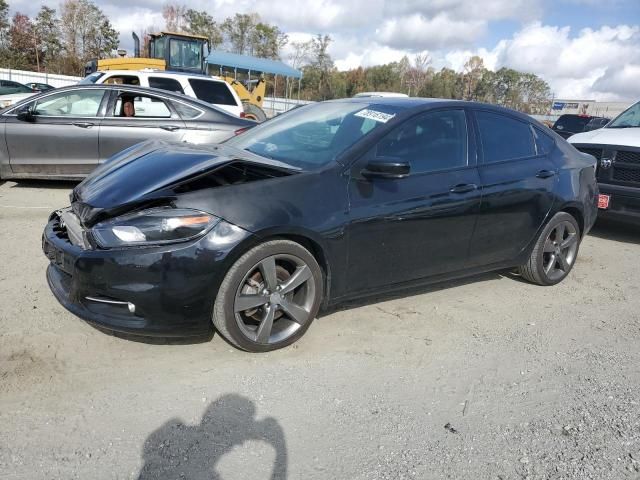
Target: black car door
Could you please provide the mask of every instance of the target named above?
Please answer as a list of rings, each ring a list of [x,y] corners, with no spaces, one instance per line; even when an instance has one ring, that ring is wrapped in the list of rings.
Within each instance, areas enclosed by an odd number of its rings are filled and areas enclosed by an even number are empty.
[[[390,132],[352,167],[349,188],[350,206],[348,282],[351,292],[363,291],[386,285],[449,272],[464,268],[471,238],[480,203],[479,179],[476,167],[474,142],[469,140],[468,116],[463,108],[429,111],[410,118]],[[403,178],[368,178],[361,173],[368,165],[381,159],[410,163],[410,173]]]
[[[543,223],[552,206],[554,198],[554,186],[558,180],[557,169],[548,152],[536,147],[533,128],[530,123],[508,115],[484,110],[474,110],[481,154],[478,167],[482,191],[482,202],[471,249],[471,260],[474,265],[488,265],[513,260],[535,237],[536,233]]]

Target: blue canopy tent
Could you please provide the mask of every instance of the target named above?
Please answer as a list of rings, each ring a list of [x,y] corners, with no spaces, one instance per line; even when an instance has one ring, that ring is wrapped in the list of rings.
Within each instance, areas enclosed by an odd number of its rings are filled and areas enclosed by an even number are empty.
[[[299,79],[302,77],[302,72],[291,67],[283,62],[279,61],[220,51],[212,51],[207,57],[207,63],[210,65],[219,66],[221,70],[225,67],[232,68],[237,72],[239,71],[250,74],[251,72],[272,74]]]
[[[274,97],[276,89],[278,75],[285,77],[285,92],[289,92],[289,78],[298,79],[298,99],[300,95],[300,83],[302,76],[302,72],[280,61],[220,51],[211,51],[206,59],[208,65],[217,67],[221,76],[224,69],[233,69],[235,79],[238,72],[248,74],[250,81],[252,72],[258,74],[262,73],[274,75]],[[289,93],[285,93],[288,99]]]

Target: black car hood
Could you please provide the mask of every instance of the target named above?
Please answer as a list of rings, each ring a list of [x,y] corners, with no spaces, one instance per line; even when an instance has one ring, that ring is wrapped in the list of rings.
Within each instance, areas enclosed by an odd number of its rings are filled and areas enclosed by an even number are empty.
[[[161,141],[148,141],[136,145],[116,155],[95,170],[72,191],[71,200],[73,209],[85,226],[89,226],[106,217],[111,217],[142,206],[166,202],[177,195],[173,187],[182,183],[189,178],[195,178],[226,165],[233,163],[262,166],[279,171],[295,172],[294,168],[284,163],[255,155],[249,152],[220,144],[207,146],[199,146],[182,143],[172,143]]]

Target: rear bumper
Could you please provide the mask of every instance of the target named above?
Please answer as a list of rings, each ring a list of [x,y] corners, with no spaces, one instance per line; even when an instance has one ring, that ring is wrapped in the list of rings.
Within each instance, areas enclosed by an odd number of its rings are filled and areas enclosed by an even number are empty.
[[[218,287],[228,267],[231,250],[239,243],[221,244],[213,234],[216,228],[203,237],[194,241],[161,246],[106,250],[84,250],[70,243],[61,232],[58,218],[54,215],[43,232],[42,249],[51,262],[47,269],[47,281],[54,296],[66,309],[90,323],[104,329],[131,334],[151,336],[198,336],[210,332],[212,307]],[[243,239],[251,234],[243,231]]]
[[[640,188],[619,186],[599,183],[600,194],[610,195],[609,209],[599,209],[598,214],[598,218],[606,219],[615,221],[640,225]]]

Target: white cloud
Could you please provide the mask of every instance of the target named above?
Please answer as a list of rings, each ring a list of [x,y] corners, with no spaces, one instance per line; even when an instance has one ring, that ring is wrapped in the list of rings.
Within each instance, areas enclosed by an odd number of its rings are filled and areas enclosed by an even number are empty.
[[[636,100],[640,99],[640,87],[638,86],[640,77],[640,63],[632,65],[631,64],[620,67],[611,67],[607,68],[604,74],[596,80],[592,86],[594,92],[602,93],[612,100]]]
[[[585,28],[572,37],[570,28],[546,26],[536,22],[516,33],[511,39],[500,42],[493,52],[498,58],[497,65],[535,73],[547,80],[558,97],[573,98],[587,96],[594,96],[599,100],[613,99],[618,100],[623,94],[629,98],[640,96],[640,82],[636,79],[632,83],[629,74],[623,75],[619,71],[626,65],[632,67],[640,65],[640,27],[621,26],[613,27],[606,26],[596,30]],[[606,87],[615,83],[604,80],[613,75],[617,75],[617,87],[623,81],[627,81],[623,92]],[[594,87],[597,81],[600,85],[596,91]]]
[[[445,11],[454,18],[465,20],[493,20],[512,19],[530,21],[539,18],[542,12],[541,0],[433,0],[429,1],[421,0],[406,0],[402,1],[390,1],[385,3],[385,14],[393,16],[404,15],[419,13],[429,17],[435,16]]]
[[[486,22],[479,20],[457,20],[444,13],[438,14],[432,18],[428,18],[418,13],[411,15],[387,20],[377,32],[378,39],[392,47],[406,49],[411,51],[459,46],[472,44],[486,31]]]

